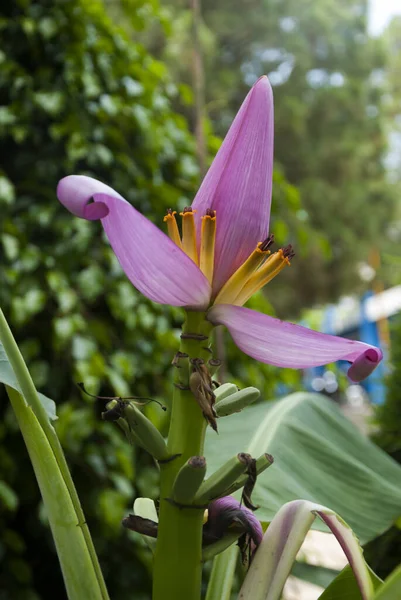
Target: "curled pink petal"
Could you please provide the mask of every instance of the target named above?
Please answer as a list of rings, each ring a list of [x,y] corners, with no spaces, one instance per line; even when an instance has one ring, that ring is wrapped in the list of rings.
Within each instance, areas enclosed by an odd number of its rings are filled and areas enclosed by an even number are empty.
[[[158,303],[202,309],[208,305],[211,291],[209,282],[194,262],[165,234],[127,202],[115,197],[104,194],[94,194],[95,203],[101,202],[108,208],[108,215],[102,219],[102,224],[112,247],[126,275],[137,289],[150,299]]]
[[[273,160],[273,97],[271,87],[267,77],[262,77],[257,81],[248,94],[230,128],[225,139],[204,179],[192,205],[197,211],[198,232],[200,228],[200,217],[205,214],[207,208],[215,209],[217,222],[213,292],[215,294],[256,247],[257,242],[265,240],[268,233],[271,199]]]
[[[125,273],[136,288],[153,301],[174,306],[185,306],[197,309],[207,307],[211,292],[209,283],[196,264],[161,231],[114,190],[101,182],[86,176],[73,175],[64,178],[58,183],[57,194],[60,202],[71,212],[77,216],[90,220],[100,219],[114,251]]]
[[[382,353],[380,349],[361,342],[325,334],[314,331],[301,326],[279,320],[247,308],[223,304],[213,306],[208,313],[208,320],[215,324],[223,324],[228,328],[237,346],[245,353],[262,362],[277,366],[297,369],[323,365],[340,360],[345,360],[354,363],[348,372],[351,379],[356,382],[368,376],[382,359]]]
[[[113,189],[105,184],[93,178],[80,175],[70,175],[60,180],[57,189],[57,196],[60,202],[73,214],[79,217],[89,220],[96,220],[104,218],[108,213],[107,207],[99,203],[97,205],[90,203],[95,193],[104,193],[119,199],[125,202],[122,196]]]
[[[371,373],[376,367],[382,358],[382,352],[378,348],[370,347],[355,359],[348,371],[348,376],[353,382],[357,382],[361,381],[371,374]]]

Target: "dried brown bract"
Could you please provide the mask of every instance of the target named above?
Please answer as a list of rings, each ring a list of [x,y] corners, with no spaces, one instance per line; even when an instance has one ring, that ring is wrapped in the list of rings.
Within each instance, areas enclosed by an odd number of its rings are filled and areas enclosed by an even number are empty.
[[[189,379],[189,383],[190,389],[199,405],[205,418],[212,428],[217,432],[216,413],[214,408],[215,398],[211,376],[207,367],[202,359],[196,358],[190,360],[192,367],[192,372]]]

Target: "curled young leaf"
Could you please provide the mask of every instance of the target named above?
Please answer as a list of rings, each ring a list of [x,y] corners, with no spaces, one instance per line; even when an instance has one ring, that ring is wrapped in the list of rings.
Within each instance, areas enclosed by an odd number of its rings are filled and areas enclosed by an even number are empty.
[[[367,566],[363,558],[363,552],[355,535],[348,525],[335,513],[326,507],[303,500],[295,500],[284,505],[278,512],[270,524],[257,551],[239,594],[239,600],[279,600],[286,580],[290,573],[297,554],[314,520],[318,516],[325,522],[337,539],[346,555],[355,576],[363,600],[370,600],[373,595],[373,587]]]

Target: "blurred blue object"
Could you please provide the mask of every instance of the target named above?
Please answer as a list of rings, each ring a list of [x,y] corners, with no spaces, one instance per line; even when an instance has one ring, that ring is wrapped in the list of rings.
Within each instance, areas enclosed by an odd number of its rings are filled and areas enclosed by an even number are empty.
[[[371,290],[360,298],[352,297],[343,298],[337,305],[329,305],[322,311],[320,329],[324,333],[346,337],[350,339],[356,339],[382,348],[384,355],[384,359],[370,376],[360,384],[373,404],[382,404],[385,399],[385,375],[388,367],[389,341],[381,338],[379,325],[401,311],[401,284],[376,294]],[[336,381],[332,371],[323,366],[305,370],[304,375],[305,386],[310,390],[331,394],[337,391]],[[339,369],[345,372],[347,364],[340,360],[337,364]]]

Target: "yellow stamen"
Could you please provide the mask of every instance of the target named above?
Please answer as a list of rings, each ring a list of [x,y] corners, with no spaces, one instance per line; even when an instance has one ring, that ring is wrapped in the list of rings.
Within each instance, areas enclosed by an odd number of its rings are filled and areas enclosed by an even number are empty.
[[[168,235],[176,245],[182,248],[181,238],[180,235],[175,215],[176,215],[176,211],[169,210],[163,220],[167,224]]]
[[[182,217],[182,248],[185,253],[198,265],[198,256],[196,240],[196,230],[194,216],[195,211],[190,208],[184,208],[184,211],[180,214]]]
[[[200,268],[211,284],[213,279],[214,265],[215,242],[216,230],[216,211],[210,211],[211,214],[207,214],[202,217],[201,239],[200,256]]]
[[[246,283],[249,278],[262,263],[270,253],[268,250],[261,250],[262,243],[260,241],[256,248],[247,259],[228,280],[220,291],[215,301],[215,304],[220,303],[234,304],[234,301]]]
[[[203,524],[205,524],[208,520],[208,510],[207,508],[204,512],[203,519]]]
[[[281,248],[269,258],[248,280],[232,303],[238,306],[241,306],[247,302],[251,296],[262,288],[288,265],[289,267],[290,263],[289,258],[284,256],[284,252]]]

